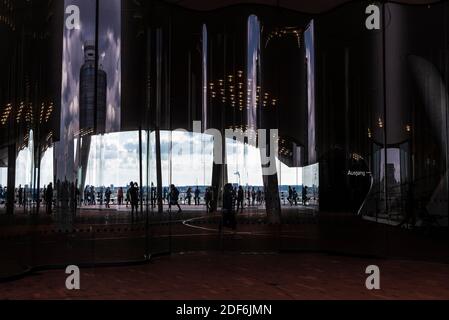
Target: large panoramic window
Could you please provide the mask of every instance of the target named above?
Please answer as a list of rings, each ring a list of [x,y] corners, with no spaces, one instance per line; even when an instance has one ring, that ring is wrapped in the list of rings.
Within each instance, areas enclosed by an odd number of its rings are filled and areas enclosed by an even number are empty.
[[[138,132],[134,131],[130,132],[112,133],[103,135],[93,136],[92,138],[86,177],[86,185],[105,187],[115,186],[116,187],[126,187],[130,181],[139,181],[139,147]]]
[[[263,186],[261,158],[259,149],[251,145],[242,143],[236,140],[227,139],[226,142],[227,157],[228,179],[230,183],[246,186],[255,186],[259,187]]]
[[[51,147],[46,150],[45,151],[43,155],[41,160],[40,171],[40,188],[46,187],[49,183],[53,182],[54,172],[54,149],[55,148]]]
[[[0,168],[0,185],[2,186],[6,186],[7,184],[7,173],[8,169],[6,168]]]
[[[33,133],[31,130],[26,140],[27,144],[23,148],[23,149],[19,151],[16,161],[16,187],[20,186],[25,187],[32,187],[33,169],[34,164],[33,149]]]

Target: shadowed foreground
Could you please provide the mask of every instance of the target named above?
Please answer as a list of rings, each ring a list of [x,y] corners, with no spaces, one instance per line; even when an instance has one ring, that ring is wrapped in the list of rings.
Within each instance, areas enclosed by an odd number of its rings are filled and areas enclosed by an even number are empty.
[[[282,299],[449,299],[449,265],[443,264],[396,260],[378,260],[315,254],[243,254],[208,252],[175,254],[174,256],[155,259],[150,265],[115,268],[81,269],[81,290],[76,292],[64,289],[66,276],[63,270],[49,271],[33,275],[14,282],[0,284],[0,299],[160,299],[164,300],[181,299],[263,299],[271,300]],[[365,287],[365,270],[367,265],[379,265],[381,272],[381,290],[368,291]]]

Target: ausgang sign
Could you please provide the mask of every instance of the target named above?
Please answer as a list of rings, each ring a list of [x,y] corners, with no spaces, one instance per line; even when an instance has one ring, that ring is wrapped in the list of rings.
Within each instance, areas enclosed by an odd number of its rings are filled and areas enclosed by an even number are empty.
[[[363,171],[355,171],[349,170],[347,174],[349,176],[361,177],[370,176],[371,174],[371,172]]]

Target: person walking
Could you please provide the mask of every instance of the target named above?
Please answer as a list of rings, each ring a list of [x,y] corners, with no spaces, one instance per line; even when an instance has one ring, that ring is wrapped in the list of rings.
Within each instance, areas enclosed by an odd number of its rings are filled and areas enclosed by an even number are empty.
[[[308,188],[307,186],[303,186],[302,191],[302,202],[303,206],[306,206],[307,205],[308,197]]]
[[[239,188],[237,192],[237,213],[240,209],[241,212],[243,212],[244,206],[244,191],[242,186],[239,186]]]
[[[178,207],[178,213],[181,213],[182,211],[182,210],[179,204],[179,191],[175,186],[173,183],[170,187],[169,196],[169,210],[171,210],[171,206],[173,205]]]
[[[107,187],[106,191],[105,192],[105,206],[106,208],[110,208],[110,204],[111,196],[112,193],[110,187]]]
[[[296,188],[293,188],[292,195],[293,199],[291,200],[293,201],[295,206],[299,205],[298,204],[298,194]]]

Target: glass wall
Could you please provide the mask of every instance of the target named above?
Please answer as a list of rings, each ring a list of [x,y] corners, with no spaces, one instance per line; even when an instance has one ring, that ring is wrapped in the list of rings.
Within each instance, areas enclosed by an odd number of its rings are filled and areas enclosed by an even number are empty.
[[[37,0],[19,7],[0,5],[4,19],[0,21],[1,40],[8,44],[1,53],[0,98],[0,225],[9,240],[0,239],[6,273],[23,271],[23,266],[140,261],[158,254],[196,250],[274,251],[311,250],[438,259],[447,259],[448,136],[447,91],[448,60],[446,24],[448,5],[414,6],[380,3],[381,29],[368,31],[365,23],[367,2],[351,3],[314,17],[278,7],[256,5],[234,6],[209,12],[193,11],[162,1],[139,2],[128,0],[68,0],[56,3]],[[68,28],[66,7],[82,11],[80,25]],[[34,29],[43,37],[20,36]],[[21,235],[24,225],[29,232]]]

